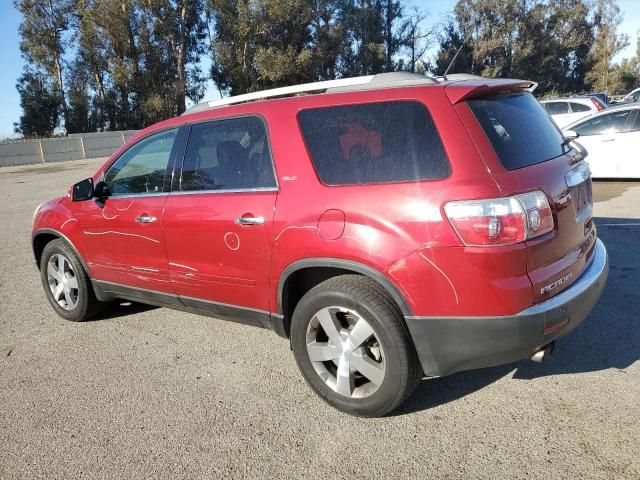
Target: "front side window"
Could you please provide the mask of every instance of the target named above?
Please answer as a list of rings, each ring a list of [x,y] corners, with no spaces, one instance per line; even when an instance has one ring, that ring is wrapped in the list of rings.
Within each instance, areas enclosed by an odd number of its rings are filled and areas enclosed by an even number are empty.
[[[263,121],[257,117],[243,117],[215,121],[192,125],[184,160],[180,184],[180,191],[239,190],[262,188],[276,188],[276,181],[266,131]]]
[[[573,128],[573,130],[581,136],[603,135],[624,132],[625,131],[625,125],[632,110],[620,110],[590,119]]]
[[[440,138],[429,112],[422,104],[414,101],[395,101],[308,109],[299,112],[298,117],[302,134],[314,166],[322,182],[328,185],[351,185],[369,183],[389,183],[441,179],[450,175],[450,166]]]
[[[149,136],[140,141],[123,153],[108,169],[105,174],[104,179],[112,196],[136,195],[166,192],[165,183],[165,178],[171,152],[176,135],[178,129],[172,129]]]
[[[563,154],[564,139],[555,125],[546,113],[538,101],[529,93],[514,93],[469,100],[468,104],[486,134],[505,169],[512,170],[540,163],[559,156]]]

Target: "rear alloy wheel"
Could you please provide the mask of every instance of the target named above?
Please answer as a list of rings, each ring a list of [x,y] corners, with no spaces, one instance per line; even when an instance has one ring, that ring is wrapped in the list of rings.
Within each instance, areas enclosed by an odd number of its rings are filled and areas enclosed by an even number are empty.
[[[375,393],[384,380],[386,368],[386,363],[380,342],[370,324],[355,311],[335,306],[323,308],[313,316],[307,327],[306,345],[308,356],[315,371],[333,391],[348,398],[365,398]]]
[[[97,300],[88,276],[80,260],[74,250],[62,239],[56,239],[46,245],[41,256],[40,270],[42,282],[49,302],[58,315],[68,320],[75,321],[83,321],[89,319],[101,310],[105,304]]]
[[[414,348],[405,326],[403,317],[397,306],[381,286],[369,278],[358,275],[342,275],[327,280],[307,292],[297,305],[292,318],[291,343],[297,363],[306,381],[318,395],[331,405],[350,414],[372,417],[385,415],[402,403],[412,392],[422,376],[422,371]]]

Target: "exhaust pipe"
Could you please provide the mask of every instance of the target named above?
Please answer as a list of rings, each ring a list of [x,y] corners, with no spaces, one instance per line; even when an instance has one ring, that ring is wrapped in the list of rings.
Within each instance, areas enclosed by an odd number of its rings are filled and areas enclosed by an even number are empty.
[[[547,345],[534,352],[530,358],[533,362],[542,363],[546,357],[552,354],[554,349],[555,341]]]

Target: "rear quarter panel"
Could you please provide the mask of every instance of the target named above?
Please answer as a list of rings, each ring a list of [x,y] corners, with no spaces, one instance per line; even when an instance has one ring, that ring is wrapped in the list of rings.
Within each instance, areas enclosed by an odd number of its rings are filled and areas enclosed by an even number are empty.
[[[326,257],[355,261],[375,269],[398,286],[414,315],[456,315],[476,313],[480,311],[511,311],[517,308],[504,291],[517,291],[516,302],[519,306],[530,301],[530,284],[526,276],[526,260],[521,248],[503,249],[492,257],[476,254],[463,247],[443,214],[443,205],[452,199],[495,197],[499,191],[444,91],[441,87],[422,87],[342,94],[328,94],[273,102],[263,113],[268,122],[280,186],[274,221],[274,237],[271,274],[272,308],[277,304],[277,286],[283,271],[299,259]],[[451,176],[445,180],[405,183],[349,186],[325,186],[318,178],[301,135],[296,115],[301,109],[386,100],[416,100],[422,102],[430,112],[441,137],[452,166]],[[345,220],[344,232],[338,239],[326,240],[318,234],[318,220],[327,210],[342,210]]]

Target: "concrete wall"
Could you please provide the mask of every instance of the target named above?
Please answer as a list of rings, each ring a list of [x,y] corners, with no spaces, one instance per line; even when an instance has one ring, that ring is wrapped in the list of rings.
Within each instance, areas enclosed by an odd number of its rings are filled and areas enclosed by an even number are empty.
[[[36,140],[24,140],[0,143],[0,166],[18,165],[39,163],[107,157],[113,153],[129,139],[137,131],[118,131],[116,132],[100,132],[81,134],[71,134],[67,137]]]

